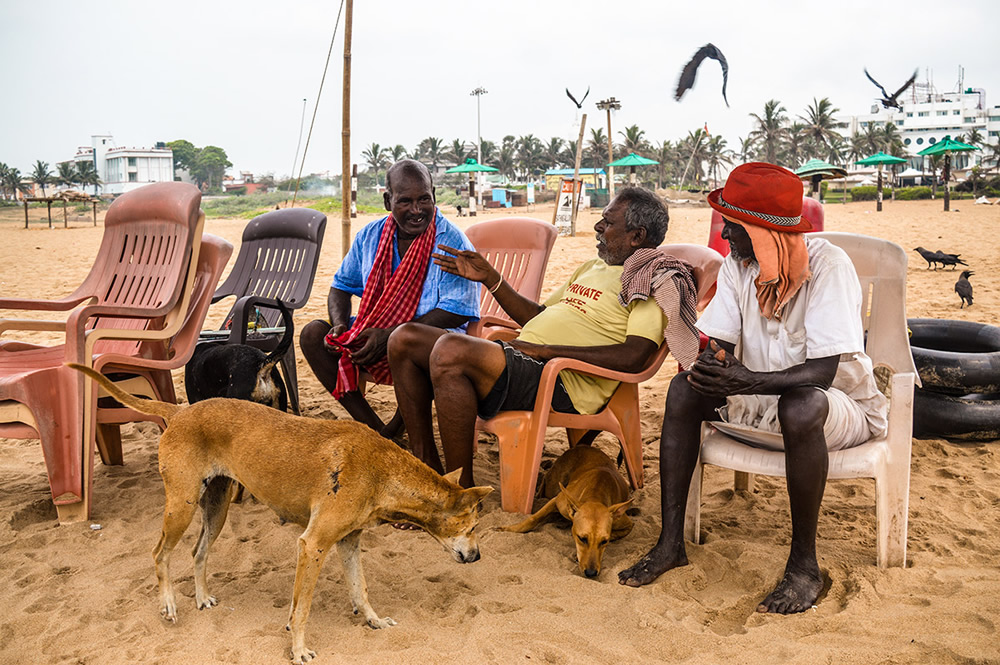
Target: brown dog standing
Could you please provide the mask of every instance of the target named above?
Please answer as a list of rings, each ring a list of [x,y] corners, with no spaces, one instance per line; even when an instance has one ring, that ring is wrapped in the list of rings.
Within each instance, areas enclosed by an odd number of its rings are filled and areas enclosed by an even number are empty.
[[[208,550],[222,529],[237,482],[284,519],[306,527],[298,541],[298,556],[288,628],[292,633],[292,662],[298,664],[311,660],[316,654],[306,648],[304,635],[314,588],[328,552],[337,545],[355,612],[361,612],[372,629],[396,624],[391,618],[380,618],[370,606],[360,559],[361,529],[380,522],[411,522],[428,532],[461,564],[480,559],[476,533],[479,503],[493,488],[485,487],[461,488],[457,483],[461,469],[442,477],[392,442],[358,422],[317,420],[290,415],[257,403],[216,397],[187,407],[135,398],[89,368],[70,364],[98,382],[117,400],[140,412],[157,415],[169,423],[159,443],[159,468],[165,487],[164,531],[153,553],[164,619],[176,622],[176,601],[169,573],[169,556],[191,521],[199,503],[203,511],[202,529],[194,551],[195,598],[198,609],[210,608],[218,602],[207,592],[206,569]]]
[[[503,527],[503,530],[523,533],[533,530],[551,514],[556,511],[572,522],[572,530],[580,570],[589,578],[596,578],[600,572],[603,553],[608,543],[626,536],[632,529],[632,520],[624,513],[632,503],[629,486],[618,472],[612,460],[597,448],[583,445],[571,448],[559,457],[544,477],[541,495],[550,499],[541,509],[519,524]]]

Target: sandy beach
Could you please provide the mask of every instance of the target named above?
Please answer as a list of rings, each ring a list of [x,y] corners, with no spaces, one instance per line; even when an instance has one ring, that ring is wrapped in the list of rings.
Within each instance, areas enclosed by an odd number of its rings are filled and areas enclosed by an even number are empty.
[[[641,387],[646,486],[636,494],[636,527],[628,537],[609,546],[597,581],[579,575],[568,528],[555,521],[526,536],[490,530],[518,519],[500,510],[498,492],[485,499],[480,562],[459,566],[426,534],[378,526],[362,536],[363,559],[372,606],[400,625],[375,632],[353,615],[339,562],[331,556],[320,577],[307,630],[307,644],[319,654],[316,663],[714,663],[959,664],[1000,663],[1000,443],[954,444],[938,439],[913,441],[907,569],[879,570],[875,564],[874,484],[870,481],[832,481],[827,487],[819,522],[818,550],[827,585],[815,609],[790,617],[755,614],[755,607],[781,576],[791,535],[784,481],[760,476],[753,492],[733,492],[731,473],[710,467],[705,475],[702,545],[687,544],[690,565],[670,572],[645,589],[619,586],[616,575],[646,551],[659,533],[658,443],[665,392],[677,365],[669,359],[658,375]],[[180,601],[176,626],[160,619],[151,554],[160,532],[164,491],[157,469],[158,428],[144,423],[123,427],[124,466],[95,467],[93,519],[64,527],[57,524],[38,441],[0,439],[0,664],[287,663],[291,639],[285,631],[299,527],[282,524],[268,508],[252,501],[234,508],[209,560],[209,584],[220,605],[201,613],[194,608],[191,551],[198,533],[197,516],[171,561]],[[938,201],[888,202],[879,214],[873,202],[825,205],[825,229],[889,238],[908,251],[908,316],[1000,322],[1000,255],[993,232],[1000,232],[1000,207],[954,200],[949,214]],[[0,222],[0,292],[7,296],[54,297],[68,294],[87,273],[104,229],[82,219],[50,230],[40,223],[25,231],[15,216]],[[599,212],[583,211],[578,237],[557,239],[543,296],[595,253],[592,226]],[[297,328],[325,313],[326,293],[341,258],[340,218],[330,220],[311,300],[295,317]],[[963,309],[953,289],[959,272],[930,270],[912,247],[960,253],[974,271],[975,305]],[[343,419],[347,415],[321,387],[299,354],[298,368],[304,416]],[[666,242],[706,243],[709,231],[709,208],[675,206]],[[483,434],[474,463],[478,483],[498,485],[498,457],[495,444]],[[205,230],[238,245],[245,220],[209,220]],[[455,218],[461,225],[509,213],[552,221],[552,207]],[[370,400],[385,418],[396,403],[391,387],[373,387]],[[566,448],[565,432],[550,429],[545,456],[553,459]],[[595,444],[614,456],[618,443],[604,433]],[[229,302],[212,308],[207,324],[218,324]],[[354,231],[375,216],[355,219]],[[183,371],[174,378],[183,396]]]

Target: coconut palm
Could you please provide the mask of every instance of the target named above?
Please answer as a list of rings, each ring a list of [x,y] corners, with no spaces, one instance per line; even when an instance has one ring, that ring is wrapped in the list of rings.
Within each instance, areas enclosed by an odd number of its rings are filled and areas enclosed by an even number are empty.
[[[516,175],[515,170],[516,161],[515,156],[515,150],[513,144],[505,141],[501,147],[499,153],[496,163],[501,175],[505,177],[508,182],[513,181]]]
[[[55,181],[58,185],[71,188],[78,182],[78,174],[75,162],[69,160],[68,162],[58,163]]]
[[[94,186],[94,196],[97,196],[98,187],[103,183],[93,163],[89,161],[85,161],[77,163],[77,182],[83,187]]]
[[[2,177],[2,185],[5,198],[16,200],[19,192],[24,196],[30,191],[29,186],[22,182],[23,177],[19,169],[12,167],[5,167]]]
[[[450,163],[456,166],[464,164],[469,154],[465,146],[465,142],[460,139],[454,139],[444,157]]]
[[[632,153],[641,154],[649,149],[649,144],[644,138],[645,132],[636,125],[632,125],[619,132],[624,138],[622,145],[622,151],[627,154]]]
[[[883,132],[879,126],[873,122],[869,122],[863,132],[865,149],[867,155],[871,155],[882,150],[884,141]]]
[[[496,160],[497,152],[496,143],[484,139],[480,144],[481,164],[489,164]]]
[[[432,174],[436,173],[438,165],[443,160],[443,142],[440,138],[434,137],[426,137],[418,146],[418,150],[423,160],[429,161],[432,167]]]
[[[808,154],[812,151],[810,138],[805,131],[805,125],[798,123],[792,123],[788,128],[785,140],[778,155],[780,164],[795,168],[805,161]]]
[[[660,144],[655,146],[652,158],[659,162],[657,166],[657,189],[663,188],[665,182],[669,182],[667,176],[673,172],[675,157],[675,147],[670,140],[664,140]]]
[[[1000,170],[1000,142],[992,145],[991,148],[991,154],[990,158],[993,162],[992,170]]]
[[[756,150],[755,141],[749,134],[747,137],[739,139],[740,143],[740,147],[737,154],[742,164],[753,160]]]
[[[714,187],[718,187],[719,177],[719,171],[722,164],[731,165],[733,160],[734,155],[733,151],[727,148],[727,141],[720,135],[715,135],[708,139],[705,155],[705,161],[708,169],[708,173],[711,174],[714,182]]]
[[[908,157],[908,153],[903,142],[901,135],[896,125],[891,122],[887,122],[881,133],[882,139],[882,150],[888,154],[900,157]]]
[[[392,156],[393,162],[396,162],[407,157],[407,150],[402,144],[398,144],[389,150]]]
[[[565,142],[562,138],[556,137],[552,137],[548,143],[544,148],[544,154],[552,168],[557,168],[567,163],[563,161],[564,154],[563,149]],[[574,158],[568,162],[569,165],[575,163],[575,153]]]
[[[366,166],[370,167],[373,172],[376,187],[380,184],[378,177],[379,172],[383,167],[387,165],[388,157],[386,149],[374,142],[362,152],[362,156],[365,161]]]
[[[687,137],[678,144],[678,150],[687,159],[682,173],[680,186],[682,189],[687,182],[693,182],[700,186],[704,178],[703,164],[707,158],[707,151],[708,137],[702,129],[698,129],[693,132],[689,132]]]
[[[843,123],[836,122],[833,115],[840,111],[832,105],[828,98],[818,100],[814,97],[812,104],[807,107],[805,116],[798,116],[803,122],[802,134],[813,144],[819,155],[825,153],[835,136],[840,137],[837,128],[842,127]]]
[[[763,115],[749,114],[756,122],[756,128],[751,131],[749,137],[753,139],[760,148],[763,159],[770,163],[776,163],[781,145],[787,136],[787,119],[785,107],[777,100],[772,99],[765,103]]]
[[[820,157],[831,164],[836,165],[843,165],[845,158],[850,146],[845,138],[838,133],[834,133],[830,138],[825,154]]]
[[[591,137],[586,148],[590,155],[591,160],[594,170],[600,170],[606,164],[607,150],[607,137],[605,136],[603,128],[591,128]]]
[[[519,138],[517,142],[517,164],[523,177],[528,179],[540,169],[544,161],[544,148],[540,140],[534,137],[531,133]]]
[[[563,164],[575,164],[576,160],[577,142],[576,140],[570,140],[565,142],[565,147],[562,151],[559,158],[558,163]]]
[[[11,167],[0,161],[0,195],[5,199],[7,198],[6,185],[7,175]]]
[[[873,153],[869,152],[866,136],[858,132],[854,132],[849,140],[847,148],[847,159],[852,163],[864,158]]]
[[[53,181],[53,175],[48,163],[37,159],[31,174],[32,180],[41,188],[43,197],[46,196],[45,187]]]

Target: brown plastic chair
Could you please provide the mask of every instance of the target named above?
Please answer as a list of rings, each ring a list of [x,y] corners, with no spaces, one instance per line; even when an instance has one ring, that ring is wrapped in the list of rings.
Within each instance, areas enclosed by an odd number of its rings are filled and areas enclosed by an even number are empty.
[[[61,522],[82,520],[90,515],[96,400],[93,381],[85,381],[83,375],[64,366],[64,362],[75,362],[102,371],[109,362],[124,367],[130,357],[149,363],[172,360],[171,340],[182,328],[189,305],[200,250],[204,216],[199,209],[201,193],[191,185],[173,182],[150,185],[124,195],[114,202],[106,215],[104,236],[92,269],[78,289],[68,296],[54,300],[0,298],[0,309],[70,312],[66,321],[0,319],[0,335],[10,330],[64,331],[64,344],[46,346],[10,341],[0,343],[0,437],[40,438],[53,496]],[[173,383],[163,373],[151,376],[153,393],[160,399],[173,399]]]
[[[554,225],[533,218],[523,217],[506,217],[481,222],[468,227],[466,235],[477,251],[490,261],[512,288],[522,295],[534,301],[539,299],[549,257],[557,236],[557,231]],[[484,286],[481,291],[480,320],[469,324],[467,334],[489,339],[503,338],[508,339],[515,336],[519,326],[508,317],[495,299]]]
[[[500,413],[490,420],[477,420],[477,428],[495,433],[499,441],[501,504],[505,511],[527,513],[531,511],[547,427],[566,427],[571,447],[589,430],[608,431],[617,437],[622,447],[630,482],[637,489],[643,486],[642,445],[638,391],[638,384],[652,377],[660,368],[669,350],[664,342],[650,359],[644,369],[636,373],[617,372],[574,359],[560,358],[549,361],[543,370],[533,411],[509,411]],[[605,407],[596,414],[588,415],[562,413],[551,410],[552,393],[558,373],[563,370],[570,370],[621,382]],[[674,244],[662,246],[676,257],[692,266],[698,287],[698,308],[702,310],[714,294],[717,274],[723,259],[714,249],[692,244]]]
[[[283,330],[276,300],[280,299],[289,310],[295,310],[304,306],[310,296],[322,245],[327,218],[323,213],[307,208],[288,208],[266,213],[251,220],[243,232],[242,243],[234,266],[225,281],[215,292],[212,303],[234,295],[237,300],[225,318],[224,328],[230,331],[227,342],[247,344],[269,352],[277,346]],[[293,413],[299,414],[299,404],[294,343],[280,360]],[[267,332],[248,335],[248,327],[261,320]]]
[[[861,314],[866,335],[866,352],[875,366],[890,373],[888,428],[885,434],[854,447],[829,453],[828,479],[870,477],[875,480],[877,528],[877,565],[881,568],[905,565],[912,436],[914,385],[919,383],[908,339],[905,301],[907,257],[902,248],[886,240],[848,233],[821,232],[816,234],[845,250],[853,262],[861,284],[863,296]],[[723,434],[707,421],[702,424],[700,457],[691,483],[685,517],[685,538],[699,543],[702,474],[705,463],[734,470],[736,489],[752,490],[753,474],[785,476],[785,452],[754,447]]]

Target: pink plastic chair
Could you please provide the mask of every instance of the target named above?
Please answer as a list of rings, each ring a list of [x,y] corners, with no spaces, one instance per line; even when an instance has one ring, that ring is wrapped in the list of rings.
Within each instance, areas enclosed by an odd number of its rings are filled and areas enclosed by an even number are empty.
[[[507,217],[480,222],[469,227],[465,233],[477,251],[490,261],[512,288],[522,295],[535,301],[539,299],[549,257],[557,236],[557,231],[554,225],[533,218],[523,217]],[[466,333],[487,339],[508,338],[515,336],[519,326],[508,317],[495,299],[484,286],[481,291],[481,319],[470,324]]]
[[[730,250],[728,242],[720,236],[724,225],[723,217],[719,211],[712,209],[710,232],[708,246],[717,251],[724,256],[728,256]],[[810,197],[804,195],[802,215],[812,224],[812,232],[820,232],[824,230],[824,211],[821,203]]]

